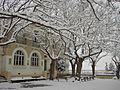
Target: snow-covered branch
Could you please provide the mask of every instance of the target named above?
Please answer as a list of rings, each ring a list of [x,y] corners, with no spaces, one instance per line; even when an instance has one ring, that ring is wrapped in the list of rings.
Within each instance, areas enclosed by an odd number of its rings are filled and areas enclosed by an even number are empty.
[[[11,43],[13,43],[17,40],[14,38],[10,38],[12,39],[8,39],[10,40],[2,43],[0,43],[0,46],[4,46]]]
[[[36,19],[25,16],[18,13],[14,13],[2,12],[0,10],[0,14],[3,15],[8,16],[12,16],[13,18],[16,17],[23,19],[27,21],[29,21],[33,23],[35,23],[39,25],[44,26],[48,28],[59,30],[69,30],[69,28],[66,28],[65,26],[65,28],[51,25],[49,23],[41,21],[36,20]],[[71,28],[71,27],[70,26],[70,28]]]
[[[99,17],[98,17],[92,4],[89,0],[86,1],[90,4],[90,5],[96,18],[100,21]]]

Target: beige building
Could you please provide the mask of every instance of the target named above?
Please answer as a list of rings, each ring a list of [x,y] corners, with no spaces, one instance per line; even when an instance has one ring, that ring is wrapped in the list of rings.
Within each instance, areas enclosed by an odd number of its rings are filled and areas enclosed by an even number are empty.
[[[14,43],[9,44],[4,46],[0,46],[0,76],[4,76],[5,78],[9,80],[10,79],[13,77],[20,76],[20,77],[31,76],[46,76],[49,69],[50,61],[46,56],[47,55],[44,55],[38,47],[38,46],[37,42],[34,42],[34,41],[19,37],[17,37],[17,41]]]

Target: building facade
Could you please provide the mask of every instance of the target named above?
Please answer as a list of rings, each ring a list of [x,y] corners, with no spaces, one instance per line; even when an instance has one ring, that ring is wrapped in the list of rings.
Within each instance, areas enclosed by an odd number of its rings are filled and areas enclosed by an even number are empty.
[[[4,46],[0,46],[0,76],[4,76],[5,78],[9,80],[10,79],[13,77],[17,77],[21,76],[19,77],[32,76],[46,76],[50,68],[50,59],[48,59],[46,55],[44,55],[38,47],[38,44],[37,43],[32,41],[33,40],[24,39],[26,38],[21,38],[19,37],[15,43],[12,43]]]

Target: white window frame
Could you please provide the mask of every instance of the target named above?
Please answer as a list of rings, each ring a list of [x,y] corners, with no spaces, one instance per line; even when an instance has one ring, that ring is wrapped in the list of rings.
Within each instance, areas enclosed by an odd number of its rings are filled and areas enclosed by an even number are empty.
[[[31,66],[39,66],[39,57],[37,53],[32,53],[31,58]]]
[[[17,50],[14,54],[14,65],[24,65],[25,56],[23,51],[19,50]]]

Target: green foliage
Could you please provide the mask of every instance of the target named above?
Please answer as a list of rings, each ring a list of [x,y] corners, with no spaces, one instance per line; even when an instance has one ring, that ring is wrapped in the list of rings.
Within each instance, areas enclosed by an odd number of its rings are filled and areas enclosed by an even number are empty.
[[[96,78],[105,79],[111,79],[115,76],[113,75],[97,75]]]

